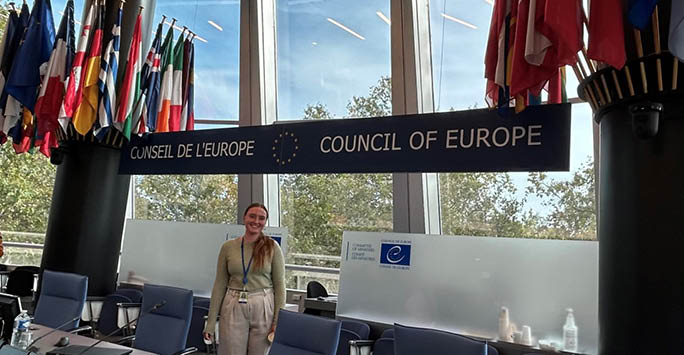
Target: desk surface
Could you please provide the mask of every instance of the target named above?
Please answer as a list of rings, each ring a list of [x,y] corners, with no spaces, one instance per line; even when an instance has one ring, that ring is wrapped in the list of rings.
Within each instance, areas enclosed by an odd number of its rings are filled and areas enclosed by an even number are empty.
[[[43,354],[55,348],[54,344],[57,343],[60,338],[65,336],[69,338],[69,345],[82,345],[87,346],[91,345],[97,341],[97,339],[87,337],[58,330],[53,333],[38,341],[34,346],[38,348],[39,352]],[[34,324],[30,325],[38,329],[33,330],[33,340],[34,340],[54,329],[38,324]],[[124,349],[129,349],[131,348],[103,341],[95,347],[101,348]],[[132,355],[139,355],[154,354],[142,350],[132,349]]]

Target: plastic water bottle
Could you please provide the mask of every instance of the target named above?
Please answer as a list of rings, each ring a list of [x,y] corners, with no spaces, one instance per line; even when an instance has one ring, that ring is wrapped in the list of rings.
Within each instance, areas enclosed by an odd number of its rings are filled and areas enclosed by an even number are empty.
[[[569,307],[565,324],[563,327],[563,350],[573,352],[578,352],[578,329],[575,323],[574,315],[573,314],[573,310]]]
[[[14,326],[10,345],[16,348],[25,349],[30,344],[31,340],[31,334],[30,329],[31,319],[26,311],[22,311],[14,320]]]

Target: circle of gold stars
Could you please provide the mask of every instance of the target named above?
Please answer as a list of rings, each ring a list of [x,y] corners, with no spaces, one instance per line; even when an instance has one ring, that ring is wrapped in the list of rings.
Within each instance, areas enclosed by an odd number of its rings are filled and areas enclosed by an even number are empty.
[[[278,135],[278,137],[273,140],[273,144],[272,149],[273,152],[272,156],[276,164],[282,166],[291,163],[296,156],[299,149],[299,140],[293,132],[284,131]]]

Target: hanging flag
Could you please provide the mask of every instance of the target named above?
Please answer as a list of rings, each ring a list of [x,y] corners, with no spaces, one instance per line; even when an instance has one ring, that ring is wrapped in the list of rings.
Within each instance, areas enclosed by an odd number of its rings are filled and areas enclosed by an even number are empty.
[[[499,98],[504,96],[503,90],[506,88],[506,66],[508,42],[508,33],[510,24],[511,4],[510,0],[495,1],[491,22],[485,57],[485,77],[487,80],[487,91],[486,98],[489,106],[493,107],[499,103]]]
[[[157,106],[158,108],[157,125],[155,129],[156,132],[169,132],[169,124],[173,86],[173,57],[172,53],[173,39],[173,27],[171,26],[165,38],[162,48],[161,64],[163,69],[159,98]]]
[[[121,2],[118,11],[117,17],[112,29],[112,36],[104,53],[99,76],[98,85],[100,96],[98,119],[93,133],[99,140],[103,139],[113,121],[113,116],[115,112],[116,98],[116,83],[120,42],[120,30],[122,15],[123,2]]]
[[[622,12],[622,0],[596,0],[590,2],[590,11],[588,53],[588,58],[607,63],[617,69],[622,69],[626,59],[624,34]]]
[[[11,45],[16,29],[19,24],[19,18],[16,11],[10,9],[3,34],[2,44],[0,46],[0,88],[4,88],[6,75],[9,70],[8,65],[5,65],[5,54],[12,51]],[[7,140],[5,132],[3,130],[5,118],[2,112],[2,108],[0,108],[0,144],[4,144]]]
[[[8,20],[12,21],[15,25],[10,44],[3,54],[2,65],[0,69],[4,78],[8,78],[18,49],[28,24],[30,14],[28,4],[24,3],[18,16],[14,11],[11,11]],[[2,131],[7,134],[11,130],[15,129],[17,123],[21,117],[21,112],[19,103],[12,97],[8,94],[4,85],[0,97],[0,112],[3,116],[3,122]],[[13,14],[17,17],[12,16]]]
[[[180,35],[173,50],[173,79],[172,94],[170,115],[169,122],[169,131],[179,131],[181,126],[182,101],[183,97],[182,89],[183,83],[183,66],[184,44],[185,40],[184,35],[185,29]]]
[[[68,0],[64,12],[57,35],[54,47],[47,66],[47,72],[43,78],[35,109],[35,115],[37,122],[37,138],[36,145],[41,146],[41,151],[49,157],[49,148],[57,146],[54,130],[58,128],[58,118],[60,106],[63,99],[64,94],[66,74],[70,70],[74,54],[74,5],[73,0]]]
[[[628,19],[633,26],[643,31],[650,23],[652,14],[659,1],[660,0],[629,0],[629,6]],[[674,3],[678,1],[673,1]]]
[[[543,37],[535,27],[534,22],[536,14],[536,2],[541,0],[520,0],[517,10],[517,17],[515,37],[515,41],[513,47],[513,57],[512,62],[510,91],[513,96],[520,95],[527,96],[528,89],[533,96],[538,96],[545,83],[552,77],[557,70],[557,66],[551,65],[530,64],[526,56],[535,45],[528,46],[529,42],[544,43]]]
[[[33,113],[36,100],[38,87],[41,83],[40,67],[49,61],[54,44],[55,32],[51,7],[48,0],[36,0],[33,6],[27,30],[16,54],[15,61],[22,65],[13,65],[8,78],[5,88],[7,92]]]
[[[671,7],[671,15],[669,33],[668,45],[670,52],[681,60],[684,60],[684,2],[680,1],[673,1]]]
[[[164,18],[157,28],[156,34],[151,47],[149,51],[143,68],[141,77],[144,81],[143,90],[143,97],[140,102],[144,103],[140,117],[140,125],[146,125],[138,127],[137,133],[141,133],[145,132],[145,128],[150,131],[154,131],[156,127],[157,117],[157,106],[159,98],[160,84],[160,79],[161,43]]]
[[[130,139],[131,129],[132,125],[138,122],[133,122],[134,104],[138,102],[140,91],[140,74],[142,65],[141,40],[141,23],[142,17],[139,11],[135,25],[131,44],[128,55],[125,73],[120,90],[120,95],[116,118],[116,122],[115,126],[121,131],[126,138]]]
[[[546,0],[544,8],[540,8],[538,2],[537,15],[537,25],[540,31],[544,33],[550,40],[552,45],[552,51],[547,59],[551,62],[559,66],[575,64],[576,58],[576,54],[583,48],[583,10],[578,0]],[[543,17],[539,16],[543,9]]]
[[[184,91],[184,102],[182,116],[185,123],[181,128],[189,131],[194,130],[194,45],[191,40],[187,42],[188,49],[187,51],[188,63],[184,65],[184,71],[187,66],[187,87]]]
[[[104,6],[97,5],[97,12],[92,41],[82,80],[80,89],[82,98],[80,104],[77,106],[73,116],[73,121],[74,127],[78,133],[84,136],[90,131],[97,118],[99,95],[98,81],[101,64],[101,58],[104,16]]]
[[[34,141],[35,119],[29,110],[25,107],[23,107],[21,113],[21,119],[17,123],[16,129],[13,133],[13,147],[16,153],[19,154],[27,152],[32,152],[32,148],[34,147]]]
[[[80,104],[82,91],[81,87],[83,67],[85,62],[88,45],[90,39],[90,35],[94,20],[96,8],[96,1],[93,0],[86,16],[86,20],[82,23],[81,32],[76,52],[66,80],[66,89],[64,98],[60,109],[59,118],[59,122],[65,132],[72,116],[75,110]]]

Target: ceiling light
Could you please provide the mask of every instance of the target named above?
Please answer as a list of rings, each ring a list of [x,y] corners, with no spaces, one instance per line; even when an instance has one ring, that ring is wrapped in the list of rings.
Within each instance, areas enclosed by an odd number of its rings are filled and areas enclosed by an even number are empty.
[[[391,24],[391,22],[389,18],[384,15],[381,11],[376,11],[377,16],[389,25]]]
[[[358,38],[362,40],[365,40],[365,38],[359,34],[331,18],[327,18],[327,20],[335,25],[349,33]]]
[[[477,29],[477,26],[449,15],[445,14],[446,13],[441,13],[441,15],[445,18],[463,25],[470,28],[475,29]]]
[[[315,46],[318,44],[318,43],[314,41],[313,43],[312,41],[312,45]]]
[[[223,31],[223,28],[219,25],[213,21],[212,20],[208,20],[208,23],[215,28],[220,31]]]

